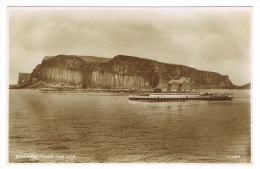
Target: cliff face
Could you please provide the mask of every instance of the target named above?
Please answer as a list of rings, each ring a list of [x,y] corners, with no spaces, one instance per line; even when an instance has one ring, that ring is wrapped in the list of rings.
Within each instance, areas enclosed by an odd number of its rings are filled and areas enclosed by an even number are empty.
[[[40,78],[44,81],[58,82],[62,82],[71,84],[76,85],[80,85],[82,82],[82,77],[81,73],[85,64],[85,62],[82,58],[73,56],[69,56],[57,55],[59,56],[44,59],[41,64]]]
[[[62,83],[66,83],[77,86],[80,88],[149,88],[158,86],[165,89],[170,81],[173,85],[177,85],[180,82],[188,84],[186,85],[197,86],[203,85],[210,86],[218,86],[229,87],[233,85],[227,76],[220,75],[219,73],[204,71],[182,65],[170,64],[162,63],[157,61],[146,59],[130,56],[118,55],[112,59],[104,58],[77,56],[69,55],[71,56],[60,55],[56,56],[50,57],[45,57],[40,65],[37,66],[32,73],[31,80],[41,80],[49,82]]]

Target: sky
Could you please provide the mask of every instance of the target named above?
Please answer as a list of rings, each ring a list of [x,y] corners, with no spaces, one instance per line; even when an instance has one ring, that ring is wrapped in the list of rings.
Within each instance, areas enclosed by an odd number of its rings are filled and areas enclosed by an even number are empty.
[[[250,7],[167,7],[141,7],[99,7],[57,8],[53,7],[49,8],[25,7],[9,7],[9,84],[17,84],[19,72],[31,73],[35,66],[40,63],[45,56],[55,56],[60,54],[71,55],[79,55],[105,57],[111,58],[120,54],[134,56],[156,60],[161,62],[186,65],[201,70],[217,72],[223,75],[228,75],[233,84],[238,85],[243,85],[251,81],[251,68],[250,64],[251,56],[251,22],[252,12]]]

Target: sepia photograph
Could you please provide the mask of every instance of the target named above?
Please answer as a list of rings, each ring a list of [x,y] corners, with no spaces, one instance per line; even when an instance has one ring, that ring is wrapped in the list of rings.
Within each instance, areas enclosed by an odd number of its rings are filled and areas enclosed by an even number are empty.
[[[204,6],[206,7],[7,7],[9,64],[8,119],[8,163],[174,163],[191,163],[252,164],[251,128],[252,116],[251,112],[252,34],[252,6],[232,7]]]

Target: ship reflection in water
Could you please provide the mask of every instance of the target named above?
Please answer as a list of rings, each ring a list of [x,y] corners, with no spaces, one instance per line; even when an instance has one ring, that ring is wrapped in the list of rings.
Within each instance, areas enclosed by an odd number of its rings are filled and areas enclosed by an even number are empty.
[[[114,96],[107,94],[60,92],[52,92],[46,93],[35,90],[10,90],[9,99],[9,162],[57,162],[61,163],[66,162],[70,163],[129,162],[156,162],[177,163],[181,162],[188,163],[251,163],[250,114],[250,90],[215,90],[209,92],[223,92],[234,93],[235,97],[232,101],[209,101],[167,102],[137,102],[128,100],[128,96]],[[50,155],[71,156],[74,158],[17,158],[17,155],[33,155],[38,156]]]

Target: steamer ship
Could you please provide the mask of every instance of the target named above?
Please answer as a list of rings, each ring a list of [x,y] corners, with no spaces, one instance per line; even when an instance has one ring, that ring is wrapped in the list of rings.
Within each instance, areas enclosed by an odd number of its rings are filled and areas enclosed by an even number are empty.
[[[191,93],[150,93],[146,95],[131,95],[129,96],[129,100],[133,100],[148,101],[179,101],[194,100],[198,100],[215,101],[225,101],[232,100],[233,98],[233,94],[225,93],[207,93],[203,94]]]
[[[210,92],[211,93],[207,92],[202,94],[198,91],[193,92],[191,91],[182,91],[182,83],[179,83],[179,85],[177,91],[171,92],[173,91],[169,91],[169,89],[171,85],[168,85],[168,88],[166,92],[162,92],[162,90],[160,89],[154,89],[154,91],[148,94],[133,95],[129,95],[129,100],[146,101],[179,101],[196,100],[215,101],[229,101],[233,99],[233,93],[228,93]]]

